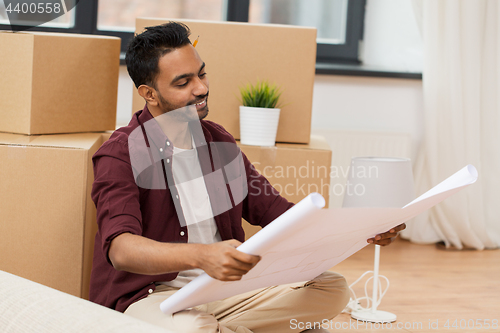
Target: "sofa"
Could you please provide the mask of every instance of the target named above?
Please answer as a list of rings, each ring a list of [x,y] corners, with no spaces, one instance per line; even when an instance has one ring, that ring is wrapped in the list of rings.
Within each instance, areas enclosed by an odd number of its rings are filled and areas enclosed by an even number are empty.
[[[5,333],[56,333],[87,332],[98,333],[102,332],[139,333],[143,332],[152,333],[159,333],[172,332],[91,302],[11,274],[0,270],[0,332]]]

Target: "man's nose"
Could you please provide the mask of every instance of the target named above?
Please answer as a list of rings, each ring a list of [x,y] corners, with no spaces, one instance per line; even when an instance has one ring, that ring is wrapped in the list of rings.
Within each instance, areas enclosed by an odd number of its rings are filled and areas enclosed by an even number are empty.
[[[202,79],[198,78],[197,77],[196,84],[196,85],[193,91],[193,95],[198,96],[203,96],[207,94],[208,92],[208,86]]]

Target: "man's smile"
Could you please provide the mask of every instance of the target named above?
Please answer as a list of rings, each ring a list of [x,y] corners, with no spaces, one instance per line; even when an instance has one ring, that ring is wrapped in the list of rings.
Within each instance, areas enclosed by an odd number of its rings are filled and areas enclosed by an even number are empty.
[[[198,111],[204,109],[206,107],[207,103],[207,98],[208,96],[204,98],[201,102],[193,104],[197,107],[196,108]]]

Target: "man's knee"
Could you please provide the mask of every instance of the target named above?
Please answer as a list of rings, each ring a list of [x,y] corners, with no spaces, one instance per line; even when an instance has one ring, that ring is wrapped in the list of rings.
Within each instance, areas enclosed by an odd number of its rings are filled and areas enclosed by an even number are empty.
[[[215,333],[219,331],[219,324],[213,315],[203,312],[195,310],[188,310],[179,312],[173,315],[173,319],[175,323],[176,332],[177,331],[185,333]]]
[[[326,271],[317,277],[313,280],[316,286],[328,292],[331,296],[332,302],[330,303],[333,316],[335,316],[341,312],[347,305],[350,299],[350,292],[349,287],[345,278],[340,274],[330,271]]]
[[[341,311],[345,308],[350,300],[350,291],[349,286],[347,283],[346,279],[342,276],[341,280],[339,283],[339,290],[341,290],[341,297],[339,296],[343,301],[340,301],[339,304],[341,305],[342,309]]]

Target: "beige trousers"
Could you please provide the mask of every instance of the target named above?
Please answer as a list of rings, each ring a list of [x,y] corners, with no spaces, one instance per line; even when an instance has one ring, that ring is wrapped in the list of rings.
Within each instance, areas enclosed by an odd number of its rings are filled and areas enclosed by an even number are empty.
[[[343,275],[328,271],[305,283],[296,283],[260,289],[194,307],[189,310],[181,311],[172,315],[166,315],[160,311],[160,303],[178,290],[167,286],[158,286],[155,292],[129,306],[124,313],[143,320],[175,332],[190,333],[220,332],[225,333],[261,333],[300,332],[299,327],[305,327],[307,322],[320,322],[332,319],[344,309],[349,299],[349,290]]]

